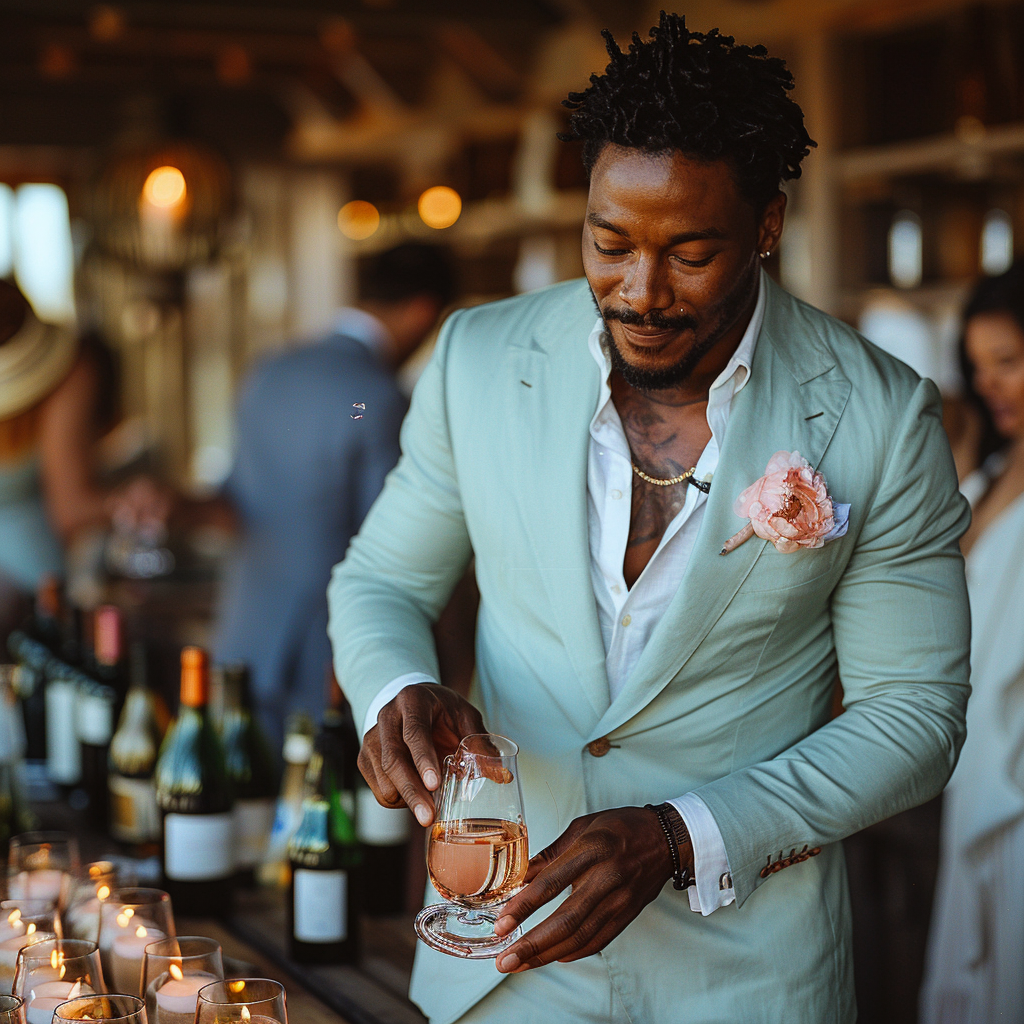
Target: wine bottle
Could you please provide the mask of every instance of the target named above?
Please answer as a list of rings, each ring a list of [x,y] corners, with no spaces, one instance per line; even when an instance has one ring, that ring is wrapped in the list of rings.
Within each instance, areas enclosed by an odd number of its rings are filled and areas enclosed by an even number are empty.
[[[128,686],[124,653],[125,649],[123,619],[120,609],[112,605],[104,605],[96,608],[93,619],[93,638],[92,671],[98,681],[112,688],[117,695],[119,705],[123,702]]]
[[[146,649],[141,642],[134,642],[130,650],[131,683],[118,724],[110,745],[108,772],[110,811],[110,831],[113,838],[134,847],[134,852],[142,857],[154,853],[160,838],[161,824],[156,799],[154,774],[160,736],[153,697],[147,685]]]
[[[0,855],[6,855],[10,839],[15,835],[35,827],[35,821],[29,807],[25,793],[23,773],[26,742],[22,719],[12,685],[13,673],[8,666],[0,673]]]
[[[242,664],[231,664],[222,668],[223,702],[222,732],[227,770],[235,792],[235,850],[236,882],[251,887],[255,881],[255,869],[265,855],[274,821],[278,776],[273,755],[264,734],[251,713],[248,668]]]
[[[276,803],[274,819],[269,843],[264,859],[257,871],[260,884],[282,887],[289,885],[288,843],[301,822],[305,775],[313,752],[313,723],[305,713],[296,713],[287,720],[282,754],[285,765],[280,793]]]
[[[47,663],[45,693],[46,725],[45,733],[46,747],[46,772],[51,781],[63,787],[75,787],[80,782],[82,773],[81,752],[78,736],[77,725],[79,691],[84,678],[80,672],[58,659],[53,658]]]
[[[289,844],[289,857],[292,873],[288,904],[290,915],[290,957],[298,963],[355,963],[359,946],[357,903],[358,886],[353,884],[353,876],[361,861],[354,819],[354,780],[348,774],[344,749],[337,734],[328,729],[320,732],[307,770],[302,819]]]
[[[186,646],[181,654],[181,691],[179,712],[162,745],[156,767],[156,795],[162,818],[162,835],[164,886],[170,894],[176,911],[188,915],[221,915],[230,908],[232,886],[234,825],[233,818],[233,794],[225,766],[223,746],[208,714],[209,688],[208,660],[204,650]]]
[[[76,728],[77,740],[80,748],[82,788],[88,799],[87,805],[91,819],[98,830],[105,829],[108,821],[108,768],[109,750],[114,727],[116,696],[114,689],[83,676],[78,687]]]
[[[47,668],[53,656],[45,644],[22,630],[15,630],[8,636],[7,649],[16,662],[15,690],[22,703],[23,720],[26,737],[26,759],[35,762],[44,762],[46,757],[46,717],[45,692]]]

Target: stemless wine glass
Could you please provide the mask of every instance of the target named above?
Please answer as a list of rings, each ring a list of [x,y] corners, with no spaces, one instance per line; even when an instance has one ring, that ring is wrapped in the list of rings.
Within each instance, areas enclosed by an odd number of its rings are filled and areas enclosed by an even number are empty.
[[[232,1021],[243,1021],[247,1024],[287,1024],[286,995],[282,985],[274,980],[255,978],[245,978],[211,983],[199,991],[195,1020],[195,1024],[227,1024]]]
[[[13,995],[1,994],[0,999],[0,1024],[26,1024],[23,999]]]
[[[50,1024],[54,1011],[59,1004],[78,996],[106,992],[97,945],[93,941],[72,939],[53,939],[26,946],[19,951],[12,992],[24,1000],[27,1024]]]
[[[142,987],[150,1024],[194,1024],[198,992],[204,987],[224,977],[224,971],[221,946],[213,939],[199,935],[163,939],[146,946],[142,969]]]
[[[19,951],[25,946],[61,936],[60,920],[55,904],[44,900],[5,900],[0,903],[0,985],[6,989],[10,989],[14,976]]]
[[[141,993],[141,967],[146,946],[158,940],[175,934],[173,912],[169,895],[160,889],[133,887],[117,889],[101,905],[99,937],[98,941],[105,976],[113,990],[121,992]]]
[[[106,900],[117,886],[117,867],[109,861],[100,861],[87,864],[83,870],[83,876],[76,885],[65,915],[67,932],[71,937],[90,940],[98,942],[101,904]]]
[[[505,737],[492,734],[475,734],[464,737],[454,755],[447,756],[435,821],[427,838],[427,868],[433,886],[446,902],[425,907],[415,919],[416,934],[431,947],[447,954],[473,959],[493,958],[519,938],[521,929],[500,938],[493,931],[501,906],[523,886],[528,863],[528,841],[517,762],[518,745]]]
[[[139,996],[120,994],[79,996],[61,1004],[54,1010],[52,1024],[60,1024],[65,1021],[77,1021],[88,1020],[102,1024],[113,1021],[117,1024],[147,1024],[147,1017],[143,1000]]]
[[[57,831],[37,831],[22,834],[11,838],[8,862],[8,896],[13,899],[46,899],[54,901],[62,911],[70,895],[72,880],[78,874],[80,861],[77,839],[69,833]]]

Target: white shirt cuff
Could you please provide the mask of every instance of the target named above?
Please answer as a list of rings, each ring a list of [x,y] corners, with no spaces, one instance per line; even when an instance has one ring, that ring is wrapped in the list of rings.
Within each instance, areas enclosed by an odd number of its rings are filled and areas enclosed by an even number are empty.
[[[735,899],[727,853],[721,833],[707,805],[693,792],[668,801],[675,807],[682,817],[689,833],[694,854],[694,870],[696,885],[687,889],[691,910],[707,916],[719,908],[733,903]]]
[[[380,690],[369,707],[365,717],[360,738],[364,738],[367,732],[376,725],[378,716],[383,707],[396,697],[400,691],[409,685],[421,683],[437,683],[435,679],[426,674],[413,672],[398,677],[387,684]]]

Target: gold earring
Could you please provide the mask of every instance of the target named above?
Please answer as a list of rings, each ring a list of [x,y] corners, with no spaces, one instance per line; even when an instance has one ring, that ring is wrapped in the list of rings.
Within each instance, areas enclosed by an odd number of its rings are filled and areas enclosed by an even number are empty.
[[[771,250],[767,250],[764,252],[759,254],[762,259],[767,259],[771,254]]]

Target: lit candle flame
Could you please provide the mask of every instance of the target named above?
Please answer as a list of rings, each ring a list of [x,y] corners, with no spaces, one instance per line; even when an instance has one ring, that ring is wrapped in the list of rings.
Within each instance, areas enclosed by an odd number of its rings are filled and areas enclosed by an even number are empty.
[[[26,930],[26,935],[31,935],[36,932],[36,927],[35,923],[29,923]]]
[[[237,980],[228,982],[230,991],[234,993],[238,993],[244,990],[245,986],[245,980]]]
[[[135,911],[132,907],[126,907],[122,909],[126,917],[130,918],[134,915]]]
[[[63,979],[66,973],[66,965],[61,963],[59,971],[59,980]]]
[[[106,885],[101,885],[97,890],[97,898],[102,901],[108,898],[111,892],[110,887]]]
[[[147,937],[148,933],[145,927],[140,924],[137,929],[135,933],[137,937]]]
[[[181,981],[183,978],[183,973],[180,967],[176,964],[172,963],[169,968],[169,971],[174,980]]]
[[[74,983],[74,984],[68,993],[67,998],[69,1000],[77,997],[81,994],[82,980],[80,979]]]
[[[19,922],[21,917],[21,913],[20,909],[15,908],[9,915],[8,920],[11,925],[14,926]]]
[[[118,924],[121,928],[127,928],[129,921],[129,916],[122,912],[118,914],[116,919]]]
[[[242,1006],[241,1013],[241,1019],[246,1021],[250,1020],[251,1015],[249,1010],[247,1006]]]
[[[50,959],[51,967],[55,969],[58,967],[59,959],[58,951],[56,949],[51,952]]]

